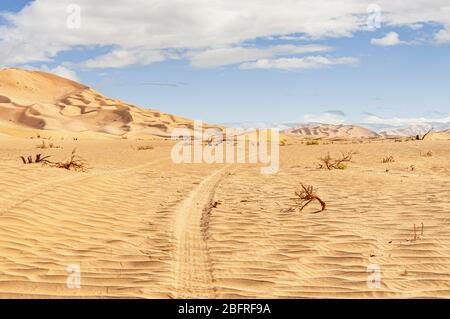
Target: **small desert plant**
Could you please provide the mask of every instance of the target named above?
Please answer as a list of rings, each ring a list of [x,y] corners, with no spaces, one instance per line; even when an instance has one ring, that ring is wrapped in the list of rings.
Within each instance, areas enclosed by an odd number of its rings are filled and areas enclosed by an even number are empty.
[[[429,132],[426,132],[421,138],[418,134],[416,137],[416,140],[420,140],[423,141],[433,130],[433,128],[432,128],[427,131]]]
[[[433,155],[432,151],[429,151],[425,153],[424,153],[419,154],[423,157],[432,157]]]
[[[319,202],[321,206],[321,210],[319,211],[324,211],[326,207],[326,203],[319,198],[313,186],[309,185],[305,185],[301,183],[299,188],[295,192],[295,197],[293,198],[294,204],[289,208],[283,211],[288,212],[292,212],[298,209],[300,213],[307,205],[308,205],[315,200]]]
[[[419,240],[423,238],[424,230],[424,225],[422,221],[421,226],[421,233],[419,237],[417,234],[416,224],[414,224],[414,228],[413,229],[414,235],[413,239],[407,241],[411,241],[413,242],[417,240]]]
[[[88,165],[87,161],[78,155],[76,153],[76,148],[74,148],[69,159],[64,162],[48,162],[49,165],[55,167],[71,170],[84,172],[88,169]]]
[[[381,162],[384,163],[390,163],[395,162],[395,160],[393,156],[389,155],[389,156],[384,157]]]
[[[351,162],[352,158],[355,153],[352,151],[348,151],[350,152],[343,152],[341,153],[341,157],[337,159],[333,159],[330,155],[329,153],[324,157],[320,158],[319,167],[321,169],[326,169],[330,170],[335,169],[346,169],[347,167],[347,162]]]
[[[60,146],[56,146],[54,143],[50,142],[48,144],[44,141],[41,141],[43,142],[35,147],[40,149],[57,148],[61,148]]]
[[[35,160],[34,161],[31,155],[26,158],[23,156],[19,157],[22,159],[24,165],[25,164],[42,163],[44,164],[49,163],[48,158],[52,157],[50,156],[46,156],[42,157],[42,154],[38,154],[35,156]]]
[[[150,150],[154,149],[154,146],[148,145],[146,146],[138,146],[137,149],[138,151],[145,150]]]
[[[307,141],[306,144],[307,145],[318,145],[320,144],[319,140],[309,140],[311,141]]]

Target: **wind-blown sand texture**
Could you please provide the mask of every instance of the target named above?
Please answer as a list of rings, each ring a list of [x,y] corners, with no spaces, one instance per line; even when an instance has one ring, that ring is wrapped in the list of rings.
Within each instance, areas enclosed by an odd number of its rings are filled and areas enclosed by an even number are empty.
[[[286,133],[281,136],[280,171],[275,175],[261,175],[258,164],[174,164],[170,157],[174,141],[164,140],[176,128],[192,128],[192,121],[153,110],[144,109],[106,97],[85,86],[47,73],[5,68],[0,74],[0,298],[43,298],[317,298],[450,297],[450,144],[448,132],[431,133],[423,140],[384,140],[371,131],[359,127],[322,125]],[[20,156],[51,155],[51,161],[64,161],[74,149],[90,163],[87,172],[77,172],[39,164],[23,164]],[[318,194],[328,205],[321,214],[313,204],[303,211],[285,212],[291,206],[294,192],[301,182],[318,188]],[[318,159],[329,154],[334,157],[345,151],[357,152],[345,170],[318,169]],[[80,265],[82,285],[77,289],[67,287],[68,265]],[[381,288],[369,288],[367,267],[373,264],[381,266]],[[323,138],[317,145],[308,145],[304,139]],[[390,156],[394,161],[383,164],[382,159]]]
[[[450,172],[450,145],[448,141],[411,141],[407,142],[381,141],[354,144],[350,142],[309,146],[295,141],[281,148],[281,168],[277,175],[261,175],[257,164],[173,164],[169,157],[173,142],[160,140],[144,141],[133,139],[51,139],[63,149],[35,149],[42,139],[1,136],[0,141],[0,221],[0,297],[41,298],[47,297],[150,298],[282,298],[325,297],[329,298],[416,297],[450,297],[450,200],[448,195]],[[64,159],[75,146],[93,168],[84,174],[35,164],[24,166],[18,156],[38,153],[52,154],[55,159]],[[302,212],[282,212],[290,205],[294,190],[300,182],[315,185],[328,210],[316,214],[314,205]],[[357,152],[347,170],[317,170],[317,159],[329,152],[333,155],[351,149]],[[368,264],[379,264],[382,272],[381,289],[371,289],[366,285]],[[69,289],[66,285],[69,264],[81,265],[81,289]],[[418,228],[419,237],[421,222],[425,225],[423,237],[412,242],[414,223]],[[381,164],[382,157],[392,155],[396,162]],[[137,146],[153,145],[153,149],[138,151]],[[433,152],[431,157],[423,156],[428,151]]]

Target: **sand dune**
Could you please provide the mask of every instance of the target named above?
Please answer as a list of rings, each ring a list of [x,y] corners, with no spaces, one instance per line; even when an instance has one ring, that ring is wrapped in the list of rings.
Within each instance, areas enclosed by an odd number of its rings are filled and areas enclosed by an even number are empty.
[[[297,128],[291,129],[284,131],[285,134],[299,136],[307,138],[341,138],[345,139],[354,138],[371,138],[378,137],[378,134],[366,128],[361,127],[354,125],[343,125],[321,124],[313,124],[307,125]]]
[[[191,120],[164,113],[156,110],[140,108],[116,99],[110,99],[90,88],[81,84],[44,72],[15,69],[2,69],[0,73],[0,126],[17,126],[34,129],[51,130],[62,132],[94,132],[115,135],[138,135],[168,137],[175,128],[192,128],[193,124]]]

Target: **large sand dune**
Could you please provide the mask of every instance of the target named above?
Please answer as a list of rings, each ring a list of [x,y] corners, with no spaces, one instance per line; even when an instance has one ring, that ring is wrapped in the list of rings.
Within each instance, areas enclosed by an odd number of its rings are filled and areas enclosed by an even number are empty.
[[[0,73],[0,126],[33,128],[32,129],[52,130],[60,132],[93,132],[117,135],[146,135],[168,137],[174,128],[192,128],[194,123],[190,120],[164,113],[156,110],[140,108],[122,101],[108,98],[86,86],[48,73],[36,71],[29,71],[18,69],[2,69]]]

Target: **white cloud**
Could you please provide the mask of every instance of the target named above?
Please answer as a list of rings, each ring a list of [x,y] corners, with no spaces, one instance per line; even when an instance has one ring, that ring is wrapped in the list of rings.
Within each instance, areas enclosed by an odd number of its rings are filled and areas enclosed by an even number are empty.
[[[394,32],[389,32],[385,37],[381,38],[375,38],[371,40],[371,44],[381,46],[393,46],[401,44],[405,44],[406,42],[400,40],[398,33]]]
[[[437,43],[442,44],[446,43],[450,43],[450,27],[449,27],[445,29],[442,29],[438,32],[435,35],[435,39]]]
[[[144,49],[136,49],[130,50],[120,49],[116,49],[106,54],[98,56],[92,59],[87,60],[80,65],[84,68],[92,69],[99,68],[118,68],[125,67],[130,65],[139,64],[144,65],[162,61],[166,60],[166,56],[161,52],[154,50],[148,51]]]
[[[307,114],[303,116],[303,122],[308,123],[314,123],[333,124],[335,125],[344,124],[347,120],[346,114],[340,111],[329,111],[319,114]]]
[[[240,69],[273,69],[290,70],[311,69],[315,69],[322,68],[327,66],[343,64],[354,64],[358,63],[358,60],[350,57],[332,58],[321,56],[307,56],[309,57],[297,58],[290,58],[268,59],[263,59],[253,62],[249,62],[241,64]]]
[[[343,0],[337,6],[334,0],[282,0],[276,5],[270,0],[134,0],[132,5],[124,0],[35,0],[18,13],[2,15],[8,24],[0,27],[0,61],[6,65],[51,61],[60,52],[83,48],[111,48],[104,56],[92,58],[84,63],[84,67],[121,67],[132,64],[148,64],[165,59],[198,57],[193,65],[200,63],[202,53],[206,54],[205,60],[214,65],[221,65],[236,61],[232,53],[222,53],[225,61],[221,62],[210,56],[218,53],[206,53],[223,48],[239,48],[260,38],[279,37],[297,35],[303,39],[309,39],[350,37],[357,31],[367,30],[367,6],[369,2],[357,0]],[[447,0],[416,0],[404,1],[378,0],[384,25],[391,27],[432,22],[444,27],[450,25],[450,7]],[[66,23],[68,17],[67,6],[75,1],[81,8],[81,28],[70,29]],[[436,41],[448,42],[448,28],[436,34]],[[256,59],[269,59],[275,56],[257,56]]]
[[[191,62],[194,67],[204,68],[215,67],[225,65],[241,63],[247,61],[254,61],[263,58],[267,58],[279,56],[283,56],[295,54],[312,53],[331,51],[333,48],[321,45],[278,45],[263,49],[252,47],[233,47],[207,50],[192,56]]]
[[[380,125],[378,124],[389,125],[399,127],[414,125],[431,124],[429,123],[445,124],[450,123],[450,116],[443,117],[439,118],[427,118],[423,117],[417,118],[402,118],[398,117],[388,118],[384,118],[374,115],[369,115],[363,119],[363,123],[371,124],[375,124]]]
[[[53,68],[48,67],[48,66],[44,64],[38,67],[34,67],[29,65],[24,65],[24,68],[31,70],[42,71],[60,76],[77,82],[81,82],[80,81],[75,71],[66,66],[62,65],[59,65]]]
[[[76,72],[66,67],[60,65],[52,69],[48,70],[48,72],[52,73],[57,75],[74,81],[79,82],[78,76],[77,76]]]

